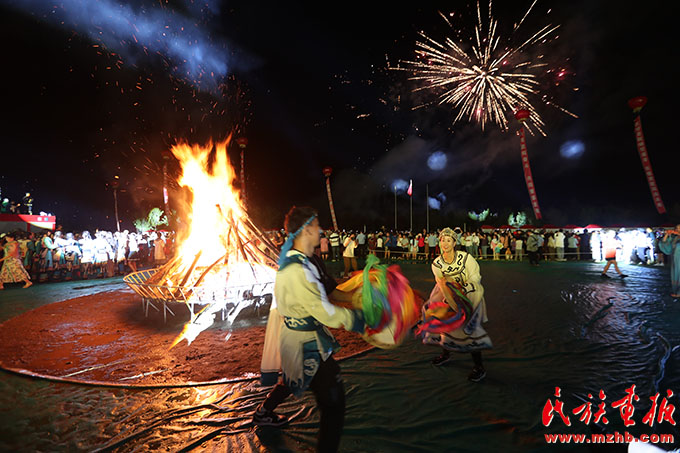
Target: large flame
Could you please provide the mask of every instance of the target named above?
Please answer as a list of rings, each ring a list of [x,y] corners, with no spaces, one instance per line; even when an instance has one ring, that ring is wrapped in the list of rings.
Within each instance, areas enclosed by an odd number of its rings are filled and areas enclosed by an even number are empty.
[[[183,143],[173,146],[171,151],[181,164],[182,172],[178,182],[183,187],[190,189],[193,195],[191,210],[187,215],[190,220],[189,236],[182,241],[179,254],[188,265],[200,253],[197,266],[208,266],[228,252],[225,236],[228,232],[228,219],[232,219],[237,226],[244,214],[238,191],[233,186],[237,175],[228,161],[226,149],[231,137],[213,147],[211,142],[205,147]],[[214,159],[210,166],[211,155]]]
[[[163,287],[177,300],[182,300],[191,306],[192,318],[172,346],[185,338],[190,343],[201,331],[212,325],[216,314],[221,311],[227,322],[232,322],[240,311],[266,292],[271,294],[275,275],[276,251],[249,219],[243,206],[238,192],[233,185],[236,179],[236,173],[228,161],[227,150],[231,136],[218,144],[209,143],[205,146],[180,143],[172,147],[171,151],[181,164],[182,172],[178,182],[192,193],[191,205],[184,208],[183,217],[188,220],[189,227],[179,240],[176,256],[157,271],[157,275],[152,276],[153,283]],[[193,311],[195,305],[204,306],[198,314]]]

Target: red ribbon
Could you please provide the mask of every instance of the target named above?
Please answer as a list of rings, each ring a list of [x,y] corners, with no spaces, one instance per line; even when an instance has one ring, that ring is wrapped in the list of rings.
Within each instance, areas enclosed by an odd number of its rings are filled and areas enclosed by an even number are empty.
[[[657,186],[648,155],[642,129],[640,116],[639,114],[635,116],[634,123],[634,127],[637,146],[638,151],[651,193],[655,206],[659,214],[665,214],[666,210],[662,200]]]
[[[534,213],[536,219],[540,219],[542,218],[538,201],[536,192],[530,167],[526,143],[524,127],[520,127],[520,134],[521,156],[525,179],[531,202]]]

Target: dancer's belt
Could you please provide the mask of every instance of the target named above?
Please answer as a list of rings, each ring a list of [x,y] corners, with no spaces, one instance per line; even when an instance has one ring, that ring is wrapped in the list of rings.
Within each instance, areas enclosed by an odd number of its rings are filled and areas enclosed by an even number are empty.
[[[284,325],[291,330],[300,331],[312,331],[317,333],[317,339],[320,344],[318,345],[321,350],[328,353],[337,351],[340,347],[340,345],[325,327],[323,324],[319,322],[311,316],[303,318],[299,318],[284,316]]]
[[[310,316],[303,318],[299,318],[284,316],[284,325],[288,328],[292,330],[301,331],[313,331],[322,330],[323,325],[314,318]]]

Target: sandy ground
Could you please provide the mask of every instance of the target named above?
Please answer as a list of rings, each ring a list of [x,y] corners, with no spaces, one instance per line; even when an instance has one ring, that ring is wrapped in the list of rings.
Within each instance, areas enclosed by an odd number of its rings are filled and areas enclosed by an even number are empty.
[[[189,318],[188,310],[182,305],[173,306],[176,317],[168,316],[168,321],[164,324],[162,314],[150,309],[149,316],[145,318],[139,297],[124,291],[115,292],[85,296],[47,305],[22,314],[0,324],[0,365],[5,368],[27,370],[35,373],[77,380],[114,382],[124,384],[174,384],[211,381],[227,378],[236,378],[259,372],[265,332],[264,322],[268,313],[268,307],[244,311],[237,319],[228,341],[224,341],[230,329],[218,323],[198,336],[189,346],[185,339],[170,350],[170,346]],[[343,347],[336,357],[340,358],[370,348],[357,334],[341,330],[333,330],[334,334]]]

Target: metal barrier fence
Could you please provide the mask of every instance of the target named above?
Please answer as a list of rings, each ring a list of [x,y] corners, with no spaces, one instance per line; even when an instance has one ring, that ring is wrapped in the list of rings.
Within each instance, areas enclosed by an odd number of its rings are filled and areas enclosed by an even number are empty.
[[[440,253],[439,251],[424,253],[419,252],[415,253],[401,250],[390,250],[388,253],[385,249],[379,250],[372,250],[368,249],[367,254],[374,254],[383,261],[391,261],[414,262],[428,262],[434,260]],[[513,257],[508,260],[521,260],[528,259],[528,253],[524,247],[518,255],[515,249],[510,249],[510,255],[506,254],[506,248],[497,253],[500,260],[505,260],[507,255]],[[563,255],[566,257],[574,257],[578,261],[582,255],[586,259],[592,259],[592,253],[587,252],[573,251],[565,247]],[[539,254],[541,260],[557,260],[558,255],[556,250],[549,250],[544,247],[543,251]],[[476,256],[472,252],[471,255],[478,259],[494,259],[494,254],[489,246],[486,255],[482,254],[481,247]],[[332,255],[329,251],[326,260],[331,260]],[[354,256],[357,258],[365,258],[365,256]],[[342,255],[338,261],[343,262]],[[465,248],[456,250],[467,251]]]
[[[159,312],[160,308],[155,305],[162,307],[164,322],[167,322],[167,313],[176,316],[171,307],[171,305],[183,304],[188,308],[192,323],[198,314],[195,308],[217,303],[222,303],[221,316],[223,320],[232,318],[232,314],[243,309],[239,302],[246,300],[255,302],[268,294],[273,294],[274,282],[257,283],[245,285],[225,285],[219,288],[174,286],[154,285],[145,283],[159,268],[155,269],[143,270],[126,275],[123,280],[135,292],[142,297],[142,306],[145,316],[148,316],[149,306]]]

